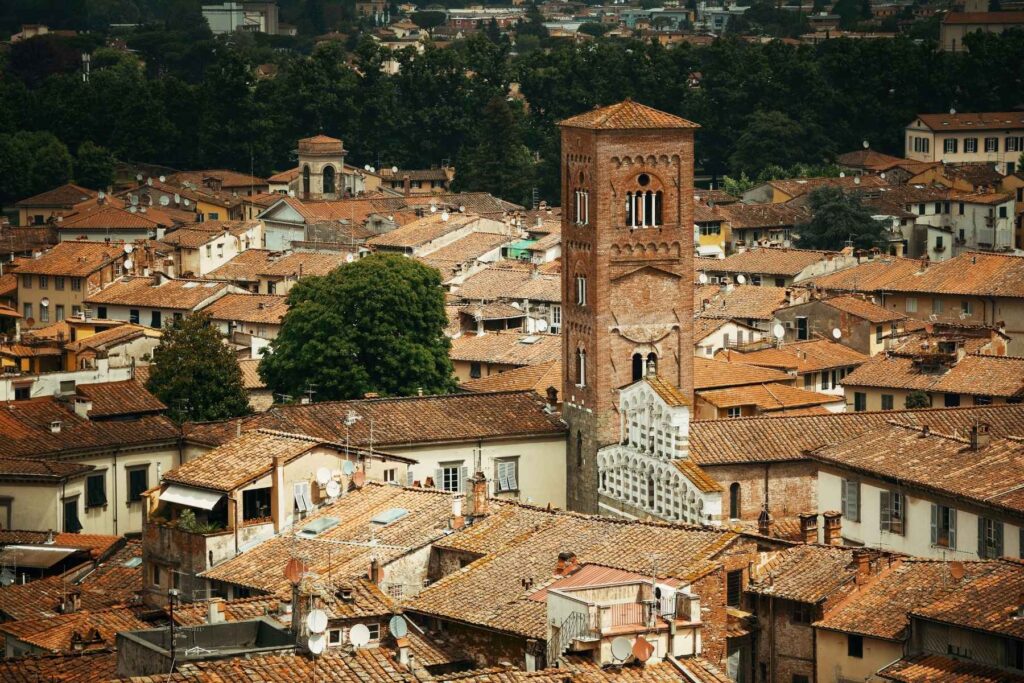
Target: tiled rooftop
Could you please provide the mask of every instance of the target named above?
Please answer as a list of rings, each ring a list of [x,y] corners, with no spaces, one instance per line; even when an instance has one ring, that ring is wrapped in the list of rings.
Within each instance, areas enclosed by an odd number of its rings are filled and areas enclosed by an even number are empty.
[[[257,324],[280,325],[285,315],[288,311],[287,297],[280,295],[268,295],[244,293],[231,294],[223,296],[202,310],[214,320],[222,320]]]
[[[813,544],[801,544],[783,551],[762,568],[752,580],[746,590],[752,593],[805,603],[817,604],[840,593],[853,582],[857,569],[851,549]]]
[[[562,366],[560,360],[552,360],[546,362],[512,369],[504,372],[463,382],[459,388],[469,392],[514,391],[531,390],[542,396],[546,395],[547,388],[552,386],[561,392],[562,380]]]
[[[772,180],[768,184],[793,198],[806,194],[816,189],[824,187],[837,187],[847,191],[884,187],[888,185],[885,179],[872,175],[850,175],[841,177],[800,178]]]
[[[48,207],[69,207],[97,196],[95,191],[71,183],[67,183],[58,187],[16,202],[15,206],[21,208]]]
[[[949,591],[931,603],[913,610],[914,615],[931,620],[962,627],[992,633],[1019,640],[1024,638],[1024,621],[1016,616],[1020,606],[1020,597],[1024,592],[1024,563],[1020,560],[1008,558],[994,562],[989,571],[965,577],[956,590]]]
[[[792,227],[808,219],[809,215],[804,209],[790,206],[785,204],[753,204],[733,203],[725,205],[716,206],[716,210],[733,229],[747,229],[777,227]]]
[[[697,129],[699,125],[676,116],[641,104],[630,99],[615,104],[599,108],[571,117],[560,122],[559,125],[564,127],[600,130],[640,129]]]
[[[929,264],[924,268],[919,267],[888,284],[888,291],[911,293],[915,292],[1000,297],[1024,297],[1024,257],[1010,255],[979,252],[967,252],[945,261]]]
[[[104,351],[110,348],[143,336],[160,337],[160,331],[128,323],[124,323],[112,326],[87,337],[81,338],[75,341],[66,343],[64,348],[74,353],[80,353],[87,350],[92,351]]]
[[[842,381],[845,387],[875,387],[1012,398],[1024,395],[1024,358],[976,354],[968,354],[951,366],[941,365],[938,371],[933,366],[923,365],[910,356],[879,354],[864,363]]]
[[[1024,114],[1017,112],[963,112],[928,114],[918,114],[917,119],[933,130],[939,132],[952,130],[956,131],[977,130],[1004,130],[1012,128],[1024,128]],[[1019,20],[1023,20],[1018,13],[990,13],[954,13],[946,17],[949,23],[969,23],[974,20],[986,23],[997,18],[1001,14],[1011,14]]]
[[[776,347],[756,351],[744,352],[725,350],[715,355],[717,359],[785,370],[795,370],[800,374],[844,367],[857,366],[869,360],[868,356],[837,342],[826,339],[791,342]]]
[[[562,340],[560,335],[546,334],[524,334],[518,331],[504,331],[502,332],[490,332],[483,335],[465,334],[451,341],[451,348],[449,355],[453,361],[478,362],[506,365],[522,366],[546,363],[561,359],[562,351]]]
[[[561,282],[560,275],[534,271],[530,264],[515,264],[508,262],[499,262],[469,277],[455,290],[455,294],[464,299],[474,301],[519,300],[526,299],[537,302],[561,303]]]
[[[892,311],[860,297],[849,295],[830,297],[822,302],[827,305],[849,315],[864,319],[872,323],[878,323],[893,322],[905,319],[905,315]]]
[[[113,649],[102,649],[91,652],[56,655],[35,655],[12,659],[0,660],[0,679],[8,683],[40,683],[44,681],[59,683],[91,683],[116,679],[117,655]]]
[[[61,242],[37,259],[26,259],[20,263],[17,269],[18,274],[28,273],[54,276],[85,277],[125,255],[120,244],[109,244],[93,242]]]
[[[894,257],[880,257],[841,271],[820,276],[812,279],[813,285],[828,291],[863,292],[889,291],[894,283],[917,272],[921,267],[920,260]]]
[[[8,639],[15,638],[49,652],[58,653],[68,653],[72,651],[72,637],[75,632],[85,635],[95,628],[99,633],[102,642],[94,644],[93,648],[108,648],[114,645],[117,633],[121,631],[131,631],[150,628],[149,624],[140,619],[133,608],[125,607],[118,607],[104,610],[83,610],[72,613],[24,620],[0,623],[0,633]]]
[[[719,260],[707,269],[721,272],[732,273],[767,274],[794,277],[813,264],[826,261],[839,255],[835,252],[778,248],[756,248],[733,254],[724,259]]]
[[[438,211],[389,232],[374,236],[367,240],[367,246],[377,247],[415,249],[448,234],[467,227],[478,221],[480,217],[472,214],[449,214],[445,212]]]
[[[843,401],[842,397],[810,391],[788,385],[773,383],[766,383],[698,392],[700,398],[720,409],[752,405],[765,412],[821,405]]]
[[[1024,683],[1024,676],[1001,669],[984,665],[977,662],[939,655],[919,654],[899,660],[881,669],[877,674],[884,679],[904,683]]]
[[[774,316],[775,311],[787,305],[787,288],[771,286],[747,285],[733,286],[727,290],[711,285],[695,289],[694,309],[698,317],[715,318],[734,318],[742,320],[771,320]],[[708,304],[704,305],[706,299]]]
[[[133,380],[118,381],[89,384],[80,384],[76,386],[76,394],[91,401],[93,405],[88,414],[91,419],[119,416],[151,414],[159,414],[167,408],[159,399]]]
[[[259,375],[258,370],[260,359],[239,359],[238,363],[242,373],[242,383],[244,389],[249,390],[266,389],[266,384]]]
[[[95,305],[121,305],[181,310],[186,311],[193,310],[204,302],[229,288],[228,283],[203,280],[169,279],[161,279],[160,284],[154,284],[154,277],[133,277],[129,276],[120,279],[87,297],[86,302]]]
[[[793,378],[786,373],[771,369],[748,364],[731,362],[721,360],[696,357],[693,359],[694,371],[694,388],[698,391],[703,391],[720,388],[776,382],[787,383],[792,383]]]

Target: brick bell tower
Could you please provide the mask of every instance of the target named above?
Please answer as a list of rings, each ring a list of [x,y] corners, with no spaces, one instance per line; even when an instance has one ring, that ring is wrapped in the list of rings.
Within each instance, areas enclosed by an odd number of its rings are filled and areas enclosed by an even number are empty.
[[[628,100],[561,121],[562,183],[562,216],[563,416],[569,427],[567,450],[567,500],[569,509],[590,513],[598,513],[597,449],[620,440],[619,390],[652,372],[676,386],[693,401],[693,197],[694,133],[699,125]]]

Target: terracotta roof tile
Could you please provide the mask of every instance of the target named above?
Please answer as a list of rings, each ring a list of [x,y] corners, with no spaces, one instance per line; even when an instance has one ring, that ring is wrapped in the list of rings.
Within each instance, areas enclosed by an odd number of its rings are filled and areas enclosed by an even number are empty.
[[[104,351],[108,349],[144,336],[159,338],[161,331],[128,323],[115,325],[87,337],[78,339],[72,342],[68,342],[64,345],[64,349],[77,353],[87,350],[96,351]],[[66,338],[70,338],[69,334]]]
[[[729,273],[741,273],[795,276],[811,265],[830,260],[839,255],[835,252],[794,249],[760,247],[733,254],[724,259],[717,260],[713,267],[707,269]]]
[[[506,262],[499,262],[467,278],[454,292],[463,299],[472,301],[519,300],[527,299],[532,301],[554,303],[561,303],[561,279],[559,275],[535,271],[528,265],[519,265]]]
[[[685,459],[678,459],[673,461],[673,464],[687,479],[691,483],[701,491],[707,493],[716,492],[720,493],[724,491],[720,484],[712,478],[698,465],[693,460]]]
[[[234,236],[244,235],[250,228],[258,227],[258,222],[252,221],[207,221],[198,223],[189,223],[165,234],[161,242],[168,245],[186,248],[197,249],[227,233]]]
[[[934,131],[995,130],[1004,130],[1014,128],[1024,128],[1024,113],[1019,112],[989,112],[975,113],[965,112],[929,114],[918,114],[916,118]],[[1024,23],[1024,12],[1000,12],[966,13],[950,12],[943,20],[947,23],[1001,23],[996,21],[1006,15],[1017,21],[1011,23]]]
[[[492,332],[481,335],[465,335],[452,340],[449,354],[452,360],[468,362],[483,362],[496,364],[520,366],[540,364],[560,359],[562,354],[562,340],[560,335],[546,334],[524,334],[518,331]]]
[[[444,212],[437,212],[426,216],[389,232],[374,236],[367,240],[367,245],[373,247],[414,249],[453,232],[469,227],[480,220],[479,216],[468,214],[448,214]],[[444,220],[445,215],[448,219]]]
[[[937,371],[934,366],[920,363],[911,355],[881,354],[873,357],[847,376],[843,381],[845,387],[876,387],[1013,398],[1024,394],[1024,358],[975,354],[966,355],[950,367],[940,364]]]
[[[735,203],[716,206],[716,211],[729,223],[732,229],[747,229],[773,227],[792,227],[806,220],[809,216],[805,209],[784,204],[752,204]]]
[[[802,544],[785,550],[752,579],[746,590],[752,593],[806,603],[817,604],[837,594],[854,581],[857,569],[853,562],[853,549],[812,544]]]
[[[92,419],[117,416],[152,414],[160,413],[168,408],[159,399],[133,380],[119,381],[76,385],[76,395],[89,399],[93,403],[88,415]]]
[[[805,452],[831,444],[842,443],[874,428],[888,424],[891,420],[920,425],[929,425],[931,429],[945,433],[968,428],[978,420],[990,424],[993,437],[1024,434],[1024,405],[1007,405],[963,408],[951,408],[899,411],[832,413],[825,415],[744,418],[696,421],[690,425],[690,457],[703,466],[727,464],[803,460]]]
[[[267,184],[266,180],[258,177],[226,169],[203,169],[205,170],[182,171],[167,177],[166,182],[170,184],[182,185],[189,183],[200,188],[206,187],[203,182],[205,178],[214,178],[220,181],[223,188],[240,188],[248,190],[249,187],[254,185],[258,186]]]
[[[561,121],[559,125],[565,127],[605,130],[636,129],[697,129],[699,125],[671,114],[666,113],[627,99],[619,103],[589,111]]]
[[[72,649],[72,636],[76,633],[85,635],[95,628],[99,633],[102,641],[92,646],[96,648],[109,648],[113,646],[118,632],[145,629],[151,626],[139,618],[133,608],[118,607],[104,610],[82,610],[70,614],[0,623],[0,632],[9,639],[14,638],[44,650],[55,653],[70,653]]]
[[[818,393],[787,385],[775,383],[767,383],[714,390],[699,391],[698,395],[701,399],[720,409],[752,405],[765,412],[828,404],[845,400],[842,396]]]
[[[945,261],[927,264],[925,268],[918,267],[889,283],[887,289],[896,292],[917,292],[1019,298],[1024,297],[1024,257],[1010,255],[978,252],[967,252]],[[816,283],[821,285],[821,279]]]
[[[292,252],[282,257],[271,259],[259,274],[261,275],[287,277],[310,276],[321,276],[326,275],[347,262],[346,254],[331,252]]]
[[[260,274],[264,272],[276,252],[262,249],[249,249],[241,252],[225,263],[206,274],[207,278],[217,280],[252,282],[258,282]]]
[[[228,283],[205,280],[167,279],[162,277],[159,285],[155,285],[153,277],[142,277],[126,276],[89,295],[86,299],[86,303],[97,305],[123,305],[187,311],[196,310],[205,302],[230,289]]]
[[[846,295],[832,297],[822,301],[827,305],[849,315],[857,317],[875,323],[893,322],[906,319],[905,315],[890,310],[858,296]]]
[[[715,355],[717,359],[786,370],[794,370],[800,374],[838,368],[856,366],[868,361],[870,357],[844,345],[827,339],[815,339],[813,340],[792,342],[776,347],[756,351],[740,352],[727,349]]]
[[[968,660],[962,660],[940,655],[918,654],[897,661],[881,669],[877,674],[882,678],[900,683],[1024,683],[1024,675],[1012,673],[1004,669],[999,669]]]
[[[690,400],[680,391],[678,387],[658,376],[648,375],[644,380],[658,395],[667,405],[674,407],[690,405]]]
[[[917,272],[921,267],[920,260],[892,257],[881,257],[841,271],[817,277],[808,281],[815,286],[830,291],[865,292],[889,291],[893,284]]]
[[[287,297],[282,295],[240,294],[226,294],[202,310],[214,320],[221,320],[259,324],[280,325],[288,310]]]
[[[45,207],[68,208],[97,196],[97,192],[74,184],[69,183],[16,202],[15,206],[21,208]]]
[[[548,387],[554,387],[561,392],[562,380],[562,368],[560,359],[516,368],[504,372],[463,382],[459,388],[469,392],[512,391],[531,390],[544,397]]]
[[[28,260],[18,265],[17,274],[29,273],[55,276],[84,277],[125,256],[119,244],[110,244],[91,242],[61,242],[37,259]]]
[[[851,152],[838,155],[836,161],[839,165],[856,168],[873,168],[879,165],[888,165],[899,162],[906,161],[906,159],[885,154],[869,148],[870,149],[861,149]]]
[[[301,174],[301,170],[299,167],[295,167],[269,176],[267,180],[271,183],[289,183],[298,178]]]
[[[995,561],[989,571],[965,577],[955,590],[936,596],[937,600],[913,610],[914,615],[931,620],[1000,635],[1019,640],[1024,638],[1024,620],[1017,618],[1017,611],[1020,606],[1020,597],[1024,590],[1024,563],[1014,558]]]
[[[58,230],[67,231],[97,229],[104,229],[115,230],[119,229],[134,230],[142,229],[155,230],[159,227],[168,227],[174,223],[165,219],[164,215],[150,210],[143,211],[139,210],[135,212],[107,205],[92,211],[85,212],[66,217],[58,224]]]
[[[792,383],[793,377],[785,373],[770,369],[741,363],[732,363],[720,360],[694,357],[694,388],[698,391],[704,391],[719,388],[777,382]]]
[[[480,232],[475,232],[458,239],[438,249],[418,255],[420,260],[441,270],[450,269],[472,262],[490,252],[494,251],[511,240],[508,236],[494,233]]]
[[[851,175],[842,177],[828,177],[806,178],[782,179],[769,181],[768,184],[793,198],[806,194],[816,189],[824,187],[837,187],[846,190],[862,190],[868,188],[879,188],[889,186],[885,179],[872,175]]]
[[[784,307],[787,303],[787,288],[770,286],[757,286],[748,284],[733,287],[725,292],[716,286],[703,287],[695,289],[695,307],[698,317],[715,318],[735,318],[745,320],[771,320],[776,310]],[[704,300],[709,300],[708,305],[704,304]]]
[[[242,380],[243,388],[247,390],[252,390],[265,389],[266,385],[258,373],[258,367],[261,359],[240,359],[238,363],[242,373]]]
[[[21,458],[14,458],[0,457],[0,479],[9,480],[46,480],[57,481],[87,473],[95,468],[91,465],[67,462],[52,462]]]
[[[117,675],[117,653],[111,649],[102,649],[94,651],[56,655],[33,655],[14,659],[0,660],[0,679],[9,683],[40,683],[44,681],[52,683],[92,683],[114,679]]]

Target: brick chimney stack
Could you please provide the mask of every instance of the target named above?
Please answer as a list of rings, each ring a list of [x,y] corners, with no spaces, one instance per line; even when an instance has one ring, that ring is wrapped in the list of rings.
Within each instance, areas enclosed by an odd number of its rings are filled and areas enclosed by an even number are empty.
[[[854,561],[856,564],[856,582],[860,584],[866,581],[871,574],[871,552],[866,549],[856,549],[853,554]]]
[[[970,446],[971,450],[976,451],[981,449],[987,446],[990,440],[990,428],[987,423],[977,422],[970,428]]]
[[[841,528],[841,519],[842,513],[837,511],[827,511],[822,514],[824,521],[824,543],[828,545],[842,545]]]
[[[483,472],[478,472],[470,478],[470,491],[467,502],[468,506],[467,514],[471,517],[477,518],[485,516],[489,514],[489,504],[487,486],[487,479]]]
[[[803,543],[817,543],[818,537],[818,515],[815,513],[799,513],[800,526]]]
[[[375,585],[380,586],[383,582],[384,574],[383,567],[380,562],[380,560],[372,557],[370,567],[369,578]]]
[[[578,566],[578,559],[575,553],[570,551],[559,552],[554,574],[560,576],[565,576],[571,574]]]
[[[770,536],[773,524],[773,521],[766,505],[763,506],[758,518],[758,532],[763,536]]]

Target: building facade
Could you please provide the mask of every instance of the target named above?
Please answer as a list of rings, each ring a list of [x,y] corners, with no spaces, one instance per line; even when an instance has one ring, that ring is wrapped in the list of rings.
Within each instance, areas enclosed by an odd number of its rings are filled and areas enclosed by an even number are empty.
[[[569,426],[567,457],[567,503],[571,509],[596,513],[598,505],[597,449],[620,440],[620,421],[615,409],[619,389],[642,378],[652,363],[657,375],[692,398],[693,167],[695,123],[628,101],[576,116],[561,122],[563,159],[562,202],[563,210],[563,416]]]

